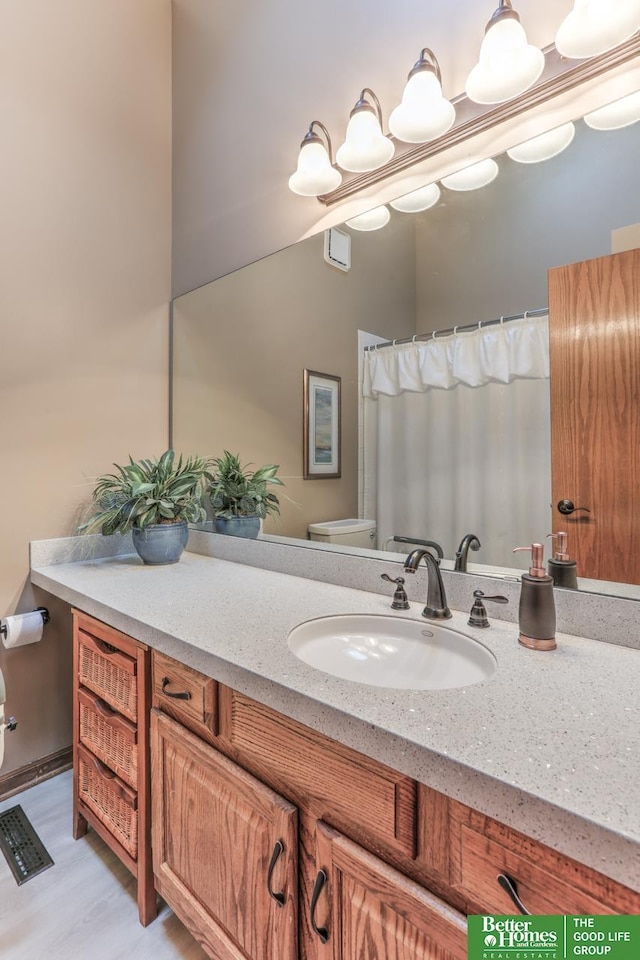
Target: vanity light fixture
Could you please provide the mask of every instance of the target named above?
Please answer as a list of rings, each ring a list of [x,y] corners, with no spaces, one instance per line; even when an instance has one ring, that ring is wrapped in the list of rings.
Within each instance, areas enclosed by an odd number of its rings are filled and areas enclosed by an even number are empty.
[[[640,90],[614,102],[585,115],[584,119],[587,125],[593,129],[603,131],[619,129],[633,124],[640,120]]]
[[[389,119],[389,130],[397,139],[410,143],[420,143],[429,141],[441,136],[451,128],[455,120],[455,109],[452,103],[443,96],[442,90],[440,66],[434,53],[428,48],[423,48],[420,57],[410,72],[402,96],[401,102],[392,112]]]
[[[338,187],[342,181],[342,175],[332,164],[332,149],[331,140],[328,130],[320,121],[315,120],[310,123],[309,129],[301,143],[296,170],[289,179],[289,188],[295,193],[302,196],[318,196],[328,192]],[[314,131],[314,127],[319,128],[325,136],[326,145],[318,134]]]
[[[640,28],[640,0],[575,0],[574,8],[563,21],[556,36],[555,46],[562,56],[571,59],[584,59],[598,55],[612,49],[632,37]]]
[[[386,225],[390,219],[390,212],[386,206],[382,205],[365,212],[355,217],[345,221],[345,225],[356,230],[367,232],[380,229]]]
[[[570,145],[575,136],[575,126],[572,121],[561,126],[530,139],[514,147],[507,150],[508,156],[516,162],[530,164],[545,161],[560,154]]]
[[[436,183],[432,183],[404,195],[397,199],[390,202],[390,206],[397,211],[405,213],[414,213],[424,211],[430,208],[436,204],[440,198],[441,192]]]
[[[392,141],[382,133],[382,112],[379,100],[371,88],[364,88],[350,115],[344,142],[337,151],[336,160],[340,167],[351,172],[364,172],[374,170],[388,162],[394,155],[395,147]],[[367,98],[368,94],[375,106]]]
[[[499,167],[495,160],[489,158],[473,164],[461,170],[442,179],[441,184],[450,190],[464,192],[482,188],[495,180],[499,172]]]
[[[517,12],[513,9],[511,0],[502,0],[487,24],[478,62],[467,78],[465,89],[468,97],[477,103],[484,104],[500,103],[509,100],[530,88],[540,77],[545,65],[544,55],[540,49],[528,43],[527,37]]]

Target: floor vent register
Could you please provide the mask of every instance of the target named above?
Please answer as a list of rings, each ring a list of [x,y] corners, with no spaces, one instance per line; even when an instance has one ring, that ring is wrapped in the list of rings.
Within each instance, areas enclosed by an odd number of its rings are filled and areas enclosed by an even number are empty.
[[[16,805],[0,814],[0,848],[15,878],[18,885],[20,885],[53,865],[53,861],[41,841],[20,805]]]

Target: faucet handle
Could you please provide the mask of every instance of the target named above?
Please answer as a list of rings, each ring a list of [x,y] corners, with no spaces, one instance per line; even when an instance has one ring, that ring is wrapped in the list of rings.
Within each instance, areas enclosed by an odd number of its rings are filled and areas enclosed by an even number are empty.
[[[475,599],[469,616],[468,625],[483,628],[489,627],[489,622],[484,602],[489,601],[504,604],[508,603],[508,598],[502,595],[486,596],[482,590],[475,590],[473,594]]]
[[[410,609],[408,598],[404,587],[405,579],[402,577],[392,578],[386,573],[381,575],[381,579],[397,585],[393,598],[393,601],[391,605],[392,609],[401,609],[405,610]]]

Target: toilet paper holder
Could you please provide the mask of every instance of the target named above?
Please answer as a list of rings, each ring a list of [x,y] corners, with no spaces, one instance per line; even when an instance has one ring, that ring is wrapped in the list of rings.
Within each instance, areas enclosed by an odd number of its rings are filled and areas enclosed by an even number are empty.
[[[35,607],[33,612],[38,612],[42,615],[43,624],[45,625],[49,623],[51,618],[49,612],[47,608],[43,606]],[[5,624],[0,624],[0,635],[6,636],[7,630]]]

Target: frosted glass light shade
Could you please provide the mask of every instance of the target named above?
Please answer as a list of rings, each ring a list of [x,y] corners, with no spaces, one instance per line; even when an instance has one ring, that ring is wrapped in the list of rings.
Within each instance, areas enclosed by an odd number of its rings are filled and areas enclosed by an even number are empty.
[[[497,176],[499,172],[498,164],[490,158],[478,162],[441,180],[441,184],[450,190],[459,191],[470,191],[484,187],[493,181]]]
[[[544,161],[558,155],[570,145],[575,135],[575,125],[571,122],[530,139],[514,147],[507,150],[508,156],[515,161],[522,163],[535,163]]]
[[[347,126],[345,141],[338,150],[336,154],[336,162],[345,170],[353,172],[364,172],[376,169],[389,161],[394,156],[395,148],[391,140],[383,135],[378,117],[371,109],[359,109],[353,112]]]
[[[436,183],[432,183],[417,189],[399,198],[390,202],[390,206],[399,212],[412,213],[420,212],[428,209],[436,204],[440,198],[441,192]]]
[[[390,216],[388,208],[383,205],[366,212],[351,219],[345,221],[346,225],[351,228],[361,231],[372,231],[383,228],[389,222]]]
[[[640,0],[575,0],[574,8],[561,24],[556,37],[556,48],[562,56],[572,59],[583,59],[601,54],[624,42],[640,29]]]
[[[296,170],[289,179],[289,188],[295,193],[302,196],[318,196],[331,191],[339,186],[342,180],[342,175],[336,168],[332,166],[326,149],[323,144],[314,138],[301,146]]]
[[[640,120],[640,90],[623,98],[585,115],[584,119],[588,126],[596,130],[610,130],[619,129],[630,125]]]
[[[392,112],[389,119],[389,129],[396,138],[405,142],[416,143],[426,142],[435,139],[448,131],[455,121],[455,107],[443,97],[441,85],[435,73],[428,70],[420,70],[410,77],[405,87],[401,102]]]
[[[489,27],[483,41],[478,62],[467,78],[465,89],[468,97],[475,102],[485,104],[504,102],[522,93],[534,84],[542,72],[545,62],[543,53],[540,49],[528,43],[525,31],[520,23],[515,19],[503,19]]]

